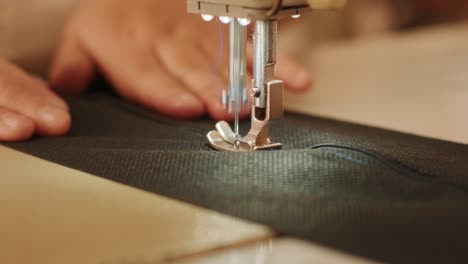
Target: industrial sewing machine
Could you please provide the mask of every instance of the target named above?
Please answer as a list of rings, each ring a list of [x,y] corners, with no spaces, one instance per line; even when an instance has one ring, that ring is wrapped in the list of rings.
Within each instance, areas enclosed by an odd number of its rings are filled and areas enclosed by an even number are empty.
[[[299,18],[303,12],[310,9],[339,8],[345,4],[347,0],[187,0],[187,12],[198,14],[206,21],[212,20],[217,16],[222,23],[230,25],[230,43],[229,86],[227,91],[222,94],[222,103],[229,111],[234,113],[234,131],[227,122],[223,121],[216,124],[216,129],[208,133],[207,137],[211,146],[218,150],[240,152],[271,149],[278,149],[282,147],[281,143],[273,143],[269,137],[270,120],[282,118],[283,114],[283,93],[284,85],[282,81],[274,79],[274,69],[276,62],[277,22],[280,18],[288,17]],[[254,58],[252,88],[249,94],[246,90],[246,79],[247,65],[246,61],[247,27],[254,20],[254,32],[253,36],[254,48]],[[251,128],[247,135],[241,136],[239,132],[239,113],[249,102],[247,93],[252,98],[251,121]]]

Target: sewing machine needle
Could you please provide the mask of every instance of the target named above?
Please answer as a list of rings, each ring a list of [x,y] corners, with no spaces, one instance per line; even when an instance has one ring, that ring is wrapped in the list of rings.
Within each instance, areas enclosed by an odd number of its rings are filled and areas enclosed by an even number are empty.
[[[246,104],[246,96],[244,96],[246,88],[246,51],[247,29],[245,25],[240,24],[237,19],[233,19],[230,23],[230,48],[229,81],[229,104],[231,105],[234,112],[234,132],[238,138],[240,136],[239,129],[239,117],[241,112]]]

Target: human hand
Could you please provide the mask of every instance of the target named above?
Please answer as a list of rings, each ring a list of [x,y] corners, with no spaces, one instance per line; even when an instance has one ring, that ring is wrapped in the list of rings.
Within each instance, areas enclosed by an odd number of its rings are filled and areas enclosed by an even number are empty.
[[[129,1],[125,0],[83,0],[82,5],[66,26],[61,44],[56,55],[50,75],[50,83],[57,91],[68,93],[80,93],[84,91],[97,70],[101,71],[116,89],[117,93],[126,99],[140,103],[149,108],[177,118],[191,118],[200,116],[208,112],[214,119],[230,119],[219,100],[221,88],[213,82],[213,64],[219,57],[218,23],[206,23],[198,16],[186,14],[185,0],[164,1],[146,0]],[[311,82],[308,72],[283,54],[278,54],[277,78],[284,80],[287,88],[293,91],[301,91],[307,89]],[[227,86],[228,70],[227,51],[224,52],[224,62],[219,72],[223,88]],[[252,68],[252,56],[250,51],[249,68]]]
[[[58,136],[64,134],[70,129],[71,119],[66,103],[47,87],[45,83],[34,77],[29,75],[17,67],[3,59],[0,59],[0,141],[16,141],[25,140],[31,137],[36,133],[41,135],[50,136]]]

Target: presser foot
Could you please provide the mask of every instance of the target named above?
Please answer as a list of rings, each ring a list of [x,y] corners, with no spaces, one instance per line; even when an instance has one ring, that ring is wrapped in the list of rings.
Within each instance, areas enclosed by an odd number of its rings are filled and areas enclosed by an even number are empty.
[[[275,80],[267,83],[266,88],[266,108],[258,108],[252,105],[252,112],[251,129],[245,137],[240,137],[234,132],[226,121],[220,121],[215,125],[216,130],[211,131],[207,134],[207,138],[211,147],[219,151],[242,152],[248,152],[260,150],[273,150],[282,148],[282,143],[272,143],[272,142],[269,136],[269,124],[272,119],[280,119],[283,115],[283,82]],[[255,93],[251,96],[255,97]]]
[[[272,143],[270,138],[262,139],[263,144],[259,144],[258,139],[256,140],[254,135],[249,133],[246,137],[242,138],[237,138],[236,135],[231,128],[228,123],[224,121],[221,121],[216,124],[216,130],[211,131],[207,134],[207,138],[211,147],[215,149],[220,151],[241,152],[248,152],[260,150],[273,150],[282,148],[282,143]]]

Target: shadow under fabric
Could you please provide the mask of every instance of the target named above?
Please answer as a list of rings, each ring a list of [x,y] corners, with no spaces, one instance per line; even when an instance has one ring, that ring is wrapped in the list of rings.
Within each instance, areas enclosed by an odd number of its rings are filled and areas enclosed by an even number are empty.
[[[275,141],[284,143],[284,150],[240,154],[213,151],[206,144],[205,134],[215,126],[213,120],[183,121],[172,120],[102,93],[92,93],[80,98],[69,98],[74,123],[68,136],[57,138],[36,138],[28,142],[7,144],[11,147],[54,162],[112,180],[224,213],[270,226],[281,234],[299,237],[330,247],[377,260],[395,263],[448,263],[468,261],[468,146],[325,119],[290,114],[273,126]]]

